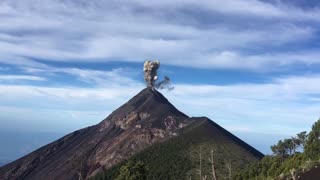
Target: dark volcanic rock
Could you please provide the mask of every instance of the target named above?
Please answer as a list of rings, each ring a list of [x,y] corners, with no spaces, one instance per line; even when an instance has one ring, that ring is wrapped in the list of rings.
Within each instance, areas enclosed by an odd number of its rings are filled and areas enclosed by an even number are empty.
[[[102,170],[107,169],[123,160],[128,158],[155,143],[165,141],[175,136],[179,136],[181,130],[198,121],[202,121],[204,118],[191,118],[179,111],[159,92],[147,87],[126,103],[112,113],[104,120],[97,125],[79,130],[65,136],[60,139],[37,150],[11,163],[0,168],[0,179],[21,179],[40,180],[44,179],[48,180],[53,179],[78,179],[79,175],[85,178],[92,177]],[[223,141],[236,144],[236,147],[241,147],[245,153],[255,159],[262,158],[262,154],[210,120],[206,120],[207,131],[215,137],[221,136]]]

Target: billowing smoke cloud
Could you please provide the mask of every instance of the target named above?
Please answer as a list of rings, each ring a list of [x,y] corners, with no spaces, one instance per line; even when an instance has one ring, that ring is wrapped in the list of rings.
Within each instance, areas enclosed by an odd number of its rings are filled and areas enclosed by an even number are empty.
[[[144,69],[144,78],[147,83],[147,86],[150,87],[154,87],[154,82],[158,79],[157,72],[157,71],[160,66],[160,62],[156,60],[157,61],[151,62],[153,61],[145,61],[143,71]]]
[[[147,88],[148,87],[159,89],[164,89],[173,90],[173,88],[174,87],[170,86],[170,78],[166,76],[163,78],[165,79],[159,82],[155,82],[158,80],[157,71],[158,70],[160,66],[160,62],[157,60],[155,61],[145,61],[143,69],[144,71],[144,78],[147,84]]]

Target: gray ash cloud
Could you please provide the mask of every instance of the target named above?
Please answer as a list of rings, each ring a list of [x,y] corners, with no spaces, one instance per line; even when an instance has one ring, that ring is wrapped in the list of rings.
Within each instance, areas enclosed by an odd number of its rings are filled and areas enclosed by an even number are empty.
[[[146,60],[148,61],[145,61],[143,69],[144,73],[144,78],[147,84],[147,88],[148,87],[159,89],[163,90],[161,89],[173,90],[174,88],[171,84],[170,78],[167,76],[164,77],[164,79],[158,82],[157,83],[158,77],[157,70],[158,70],[160,66],[160,62],[158,60],[152,61]]]

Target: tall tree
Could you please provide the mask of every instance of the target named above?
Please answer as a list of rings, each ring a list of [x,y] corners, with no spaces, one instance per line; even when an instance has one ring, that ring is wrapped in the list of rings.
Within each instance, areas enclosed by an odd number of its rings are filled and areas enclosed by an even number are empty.
[[[206,175],[203,176],[202,173],[202,151],[201,153],[202,149],[201,145],[200,144],[199,158],[199,169],[198,169],[200,180],[206,180],[208,176]]]
[[[211,167],[212,175],[213,180],[217,180],[216,176],[215,167],[215,162],[214,155],[215,151],[212,149],[210,153],[211,157],[209,157],[209,162],[211,163]]]
[[[289,155],[292,155],[295,150],[293,149],[295,149],[295,145],[293,139],[291,138],[289,139],[284,139],[284,143],[283,141],[284,145],[284,147],[287,153],[288,151]]]
[[[298,139],[297,144],[299,146],[303,148],[301,149],[304,149],[304,145],[305,146],[308,135],[306,131],[304,131],[297,134],[297,141]]]
[[[274,155],[279,156],[283,159],[284,159],[287,154],[287,150],[288,150],[284,142],[285,141],[279,140],[277,144],[272,146],[271,147],[272,152],[273,150]]]
[[[320,158],[320,118],[317,122],[316,121],[312,127],[312,129],[309,134],[305,145],[305,153],[306,157],[311,159],[312,160],[319,160]]]
[[[293,153],[295,154],[297,150],[298,147],[302,145],[299,144],[301,144],[299,139],[297,138],[299,137],[291,137],[291,138],[293,145]]]

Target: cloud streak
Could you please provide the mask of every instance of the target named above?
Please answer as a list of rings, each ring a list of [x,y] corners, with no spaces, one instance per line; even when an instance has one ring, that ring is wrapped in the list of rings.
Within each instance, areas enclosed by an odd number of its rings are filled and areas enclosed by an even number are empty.
[[[47,79],[42,77],[37,76],[23,75],[0,75],[0,81],[12,81],[21,80],[36,81],[44,81]]]
[[[93,2],[83,1],[42,1],[28,2],[2,1],[0,12],[0,54],[18,62],[32,60],[32,58],[53,61],[93,62],[120,61],[138,62],[155,57],[160,59],[165,64],[181,66],[186,65],[198,68],[230,68],[255,70],[260,68],[267,69],[273,69],[282,66],[288,66],[296,63],[297,59],[287,54],[288,51],[280,52],[272,52],[276,49],[286,49],[287,45],[293,45],[298,46],[302,43],[308,43],[317,37],[318,25],[313,21],[318,21],[320,12],[316,9],[306,10],[284,3],[273,4],[255,0],[245,1],[199,1],[190,0],[186,1],[172,1],[152,2],[139,0],[135,1],[97,1]],[[311,60],[306,59],[299,61],[303,64],[320,64],[315,59],[320,59],[318,54]],[[315,55],[299,47],[298,54],[309,56]],[[277,63],[272,64],[278,56],[285,57]],[[197,12],[193,11],[194,7],[200,8]],[[260,50],[265,50],[272,55],[266,54]],[[186,60],[191,63],[181,63]],[[29,23],[31,19],[36,23]],[[5,58],[1,58],[3,62]]]
[[[191,116],[207,116],[228,128],[230,125],[230,130],[239,131],[245,130],[249,132],[259,132],[263,130],[266,133],[280,134],[284,132],[289,134],[298,132],[307,129],[319,117],[318,107],[320,106],[319,101],[314,101],[314,97],[320,92],[320,75],[311,76],[307,76],[276,78],[271,83],[261,84],[233,85],[198,85],[176,84],[174,90],[170,92],[164,92],[171,102],[184,112],[190,113]],[[127,100],[142,89],[145,86],[141,83],[140,86],[132,86],[126,85],[110,86],[98,88],[76,88],[66,87],[54,88],[25,85],[1,85],[0,89],[2,105],[8,107],[33,109],[32,111],[41,109],[45,111],[49,110],[54,112],[65,111],[75,112],[73,116],[81,111],[93,111],[101,112],[102,110],[110,112]],[[102,118],[94,120],[97,124]],[[84,120],[85,116],[82,118],[77,118]],[[17,103],[19,102],[28,102],[26,103]]]

